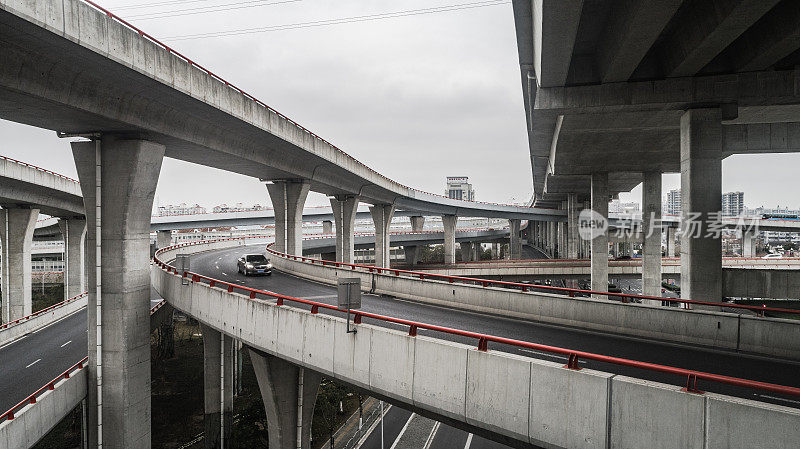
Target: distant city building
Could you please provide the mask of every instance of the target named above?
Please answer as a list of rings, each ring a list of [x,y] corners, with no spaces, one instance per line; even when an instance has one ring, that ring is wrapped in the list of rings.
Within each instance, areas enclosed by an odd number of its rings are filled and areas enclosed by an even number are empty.
[[[197,214],[202,214],[206,213],[206,209],[200,205],[196,204],[190,206],[185,203],[182,203],[178,205],[173,205],[159,206],[157,209],[157,214],[160,216],[176,215]]]
[[[673,189],[668,192],[667,195],[666,207],[665,208],[664,213],[670,215],[681,215],[681,189]]]
[[[745,211],[744,202],[744,192],[725,192],[722,197],[722,207],[721,211],[723,216],[739,216]]]
[[[447,188],[445,193],[448,198],[471,201],[475,201],[475,192],[469,182],[468,177],[447,177]]]
[[[243,205],[242,203],[237,203],[236,205],[230,206],[226,204],[222,204],[214,207],[212,210],[213,213],[238,212],[256,211],[268,209],[264,206],[257,204],[248,207]]]
[[[609,204],[609,213],[631,214],[635,213],[640,212],[640,204],[636,202],[630,202],[624,203],[617,199],[612,199]]]

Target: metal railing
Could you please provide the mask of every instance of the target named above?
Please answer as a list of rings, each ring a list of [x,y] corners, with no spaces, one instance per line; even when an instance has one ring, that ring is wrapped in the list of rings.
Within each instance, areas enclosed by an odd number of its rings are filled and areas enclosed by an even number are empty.
[[[0,325],[0,330],[6,329],[13,326],[37,317],[44,314],[48,313],[53,310],[61,307],[67,304],[75,301],[79,299],[88,295],[88,291],[80,294],[40,310],[31,314],[6,323]]]
[[[29,404],[33,404],[37,403],[37,398],[45,392],[54,390],[57,383],[63,379],[69,378],[74,371],[84,369],[88,360],[88,356],[83,358],[43,386],[29,395],[4,413],[0,415],[0,423],[7,420],[11,420],[15,419],[15,414]],[[37,314],[43,313],[44,311],[84,296],[88,295],[88,291],[83,293],[63,302],[37,312]],[[162,300],[150,309],[151,315],[165,305],[166,301]]]
[[[413,321],[366,312],[349,310],[354,317],[354,324],[361,324],[364,318],[408,327],[408,336],[415,337],[420,329],[443,333],[477,340],[477,350],[488,351],[488,343],[495,343],[567,356],[568,358],[567,368],[579,370],[578,360],[584,359],[686,377],[686,391],[699,394],[703,393],[698,387],[698,381],[701,380],[795,396],[800,396],[800,388],[792,387],[674,367],[575,350],[545,345]],[[244,293],[252,300],[258,300],[259,296],[276,299],[274,306],[281,307],[287,302],[310,306],[310,314],[318,314],[320,309],[345,313],[347,311],[332,305],[252,288],[219,280],[214,278],[189,271],[178,272],[177,268],[159,259],[159,255],[163,252],[180,248],[232,240],[242,240],[255,237],[246,237],[187,243],[164,248],[156,252],[154,262],[159,268],[169,274],[187,279],[194,283],[203,283],[210,288],[223,288],[229,293]],[[289,256],[272,250],[271,253],[281,257],[300,258],[296,256]],[[317,261],[333,265],[337,262]],[[354,264],[343,264],[356,268]],[[380,270],[397,271],[381,268]]]
[[[660,301],[672,304],[682,304],[690,309],[692,305],[719,307],[747,310],[754,312],[758,315],[762,315],[766,312],[800,314],[800,310],[716,302],[652,296],[602,291],[587,290],[575,288],[549,286],[449,275],[381,267],[324,260],[281,253],[272,249],[270,244],[266,249],[270,254],[297,261],[339,268],[349,268],[354,271],[359,270],[379,274],[392,274],[396,276],[404,275],[411,278],[445,281],[449,283],[458,283],[488,287],[500,287],[519,290],[523,292],[540,292],[561,294],[572,298],[579,297],[604,296],[609,299],[619,299],[623,302],[637,302],[641,300]]]

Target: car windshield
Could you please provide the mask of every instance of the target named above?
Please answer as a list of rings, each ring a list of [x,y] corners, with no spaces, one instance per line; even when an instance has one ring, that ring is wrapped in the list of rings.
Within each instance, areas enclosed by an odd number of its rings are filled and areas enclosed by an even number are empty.
[[[257,263],[262,263],[267,262],[267,259],[262,255],[250,255],[246,256],[246,262]]]

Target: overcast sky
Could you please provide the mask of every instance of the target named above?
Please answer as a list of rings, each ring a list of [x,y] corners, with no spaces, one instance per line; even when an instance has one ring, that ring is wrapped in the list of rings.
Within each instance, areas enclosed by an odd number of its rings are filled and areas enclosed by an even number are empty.
[[[252,8],[153,19],[133,18],[138,15],[245,2],[234,0],[172,0],[171,6],[126,7],[167,1],[101,0],[101,4],[233,83],[392,179],[430,192],[444,193],[445,176],[469,176],[477,192],[477,200],[503,202],[524,201],[530,197],[532,185],[511,3],[472,9],[334,25],[180,41],[177,36],[309,22],[465,3],[475,0],[340,0],[336,1],[302,0]],[[266,190],[257,180],[166,158],[156,194],[160,204],[197,203],[208,207],[222,203],[269,204]],[[736,156],[724,161],[723,190],[745,190],[745,202],[749,207],[784,205],[800,208],[800,155]],[[76,174],[68,142],[58,139],[54,133],[0,120],[0,153],[71,176]],[[679,187],[679,175],[664,176],[664,191]],[[322,195],[309,195],[310,205],[328,204]],[[639,201],[641,192],[639,187],[621,199]]]

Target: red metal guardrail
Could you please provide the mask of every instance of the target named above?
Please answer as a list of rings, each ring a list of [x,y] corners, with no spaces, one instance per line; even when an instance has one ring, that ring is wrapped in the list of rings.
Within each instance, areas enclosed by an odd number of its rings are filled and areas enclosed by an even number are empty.
[[[569,361],[565,367],[576,370],[581,370],[577,362],[581,359],[590,360],[686,377],[686,391],[699,394],[703,393],[698,387],[698,381],[701,380],[795,396],[800,396],[800,388],[786,386],[679,368],[557,347],[489,335],[396,318],[360,311],[351,311],[355,324],[360,324],[364,318],[407,326],[409,335],[415,337],[420,329],[460,336],[477,340],[477,350],[486,351],[490,342],[567,356]],[[205,281],[210,288],[224,288],[230,293],[245,293],[254,301],[259,295],[276,299],[275,306],[283,306],[286,301],[310,306],[310,314],[318,314],[320,309],[342,312],[347,311],[328,304],[293,297],[256,289],[219,280],[190,271],[178,272],[177,268],[160,260],[159,256],[162,252],[179,248],[230,240],[243,240],[249,238],[265,238],[261,236],[249,236],[244,238],[232,238],[186,243],[167,247],[156,251],[154,263],[163,270],[176,276],[187,278],[196,283]]]
[[[0,325],[0,330],[12,327],[23,322],[47,313],[55,309],[63,306],[89,294],[85,292],[68,299],[40,310],[31,314],[6,323]]]
[[[472,285],[479,285],[483,287],[497,286],[507,288],[519,289],[523,292],[537,291],[550,292],[564,294],[570,297],[583,296],[604,296],[608,298],[621,298],[624,303],[630,300],[649,300],[667,302],[677,304],[684,304],[689,308],[693,305],[720,307],[753,311],[759,315],[769,312],[800,314],[799,310],[715,302],[651,296],[578,289],[574,288],[549,286],[458,276],[447,275],[364,265],[330,261],[286,254],[278,252],[270,248],[271,244],[266,249],[271,254],[288,259],[326,266],[340,267],[348,267],[352,270],[365,270],[369,273],[403,275],[414,278],[442,280],[451,283],[457,282]]]
[[[83,369],[87,364],[88,356],[82,359],[37,390],[15,405],[0,416],[0,423],[7,420],[11,420],[15,419],[15,414],[20,410],[29,404],[33,404],[37,403],[37,398],[46,391],[54,390],[57,383],[63,379],[69,378],[75,370]],[[150,309],[151,315],[165,305],[166,301],[162,300]],[[71,299],[75,299],[89,294],[85,292]]]

